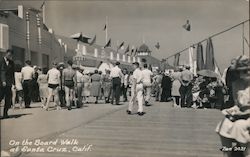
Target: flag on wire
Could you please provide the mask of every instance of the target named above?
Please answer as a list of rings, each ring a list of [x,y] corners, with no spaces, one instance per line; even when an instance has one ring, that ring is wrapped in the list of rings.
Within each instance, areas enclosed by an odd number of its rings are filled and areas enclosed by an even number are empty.
[[[124,42],[123,42],[119,45],[118,50],[122,48],[124,44]]]
[[[189,20],[187,20],[185,25],[181,26],[187,31],[191,31],[191,26],[189,22]]]
[[[180,53],[179,53],[175,54],[174,58],[175,56],[174,61],[174,67],[180,66],[179,65],[179,63]]]
[[[160,45],[158,41],[157,44],[155,46],[158,50],[160,47]]]
[[[104,32],[107,28],[107,26],[106,23],[103,29]]]
[[[95,35],[91,42],[89,44],[90,46],[94,44],[96,41],[96,35]]]
[[[45,1],[43,1],[42,6],[41,4],[40,8],[41,10],[44,6],[45,5]]]
[[[130,50],[129,45],[128,45],[124,53],[127,54]]]
[[[104,47],[104,48],[109,47],[111,47],[111,39],[109,39],[109,40]]]

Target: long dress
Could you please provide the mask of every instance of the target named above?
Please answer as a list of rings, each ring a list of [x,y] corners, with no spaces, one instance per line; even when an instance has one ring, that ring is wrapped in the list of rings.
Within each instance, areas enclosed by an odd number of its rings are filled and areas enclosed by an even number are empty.
[[[105,74],[103,77],[103,85],[104,93],[104,97],[110,97],[111,93],[111,91],[112,81],[111,83],[112,80],[109,74]]]
[[[172,85],[171,78],[168,76],[164,75],[162,79],[162,85],[161,83],[162,89],[161,100],[162,102],[166,102],[170,100],[169,99],[171,96],[171,91]]]
[[[84,73],[82,80],[83,78],[83,82],[84,86],[82,93],[82,96],[86,97],[90,96],[90,81],[91,83],[90,76],[85,74]]]
[[[174,82],[173,80],[172,87],[172,91],[171,92],[172,96],[180,96],[180,92],[179,91],[181,84],[179,78],[180,80],[181,73],[179,72],[177,72],[173,74]]]
[[[48,86],[47,75],[43,74],[42,74],[38,76],[38,80],[37,81],[39,85],[39,90],[41,99],[42,98],[46,98],[48,95]]]
[[[91,77],[92,85],[91,83],[90,95],[94,97],[96,97],[100,96],[101,88],[101,75],[99,74],[93,74]]]

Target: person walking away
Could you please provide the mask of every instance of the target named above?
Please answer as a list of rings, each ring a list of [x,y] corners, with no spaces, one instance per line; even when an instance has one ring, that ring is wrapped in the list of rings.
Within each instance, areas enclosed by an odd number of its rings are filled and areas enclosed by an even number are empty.
[[[128,87],[129,77],[127,69],[124,69],[123,71],[122,86],[122,91],[121,89],[123,97],[125,103],[126,102],[128,101],[127,96],[127,91]]]
[[[101,76],[98,72],[98,70],[95,70],[94,74],[91,76],[91,86],[90,95],[96,98],[95,104],[99,103],[98,102],[98,97],[100,96],[101,92]]]
[[[1,99],[5,98],[4,99],[4,107],[3,118],[9,118],[8,111],[11,106],[12,102],[12,91],[11,89],[14,84],[15,86],[15,81],[14,74],[15,70],[14,63],[12,59],[12,52],[11,50],[7,50],[5,56],[1,59],[0,64],[0,79]]]
[[[12,100],[13,108],[15,108],[15,104],[17,99],[20,107],[21,108],[22,108],[23,98],[23,92],[22,81],[21,66],[15,68],[17,69],[15,73],[14,72],[15,77],[14,75],[15,79],[15,85],[13,89],[13,95]]]
[[[180,94],[179,90],[181,86],[180,80],[181,74],[181,72],[179,72],[178,68],[173,74],[172,76],[173,80],[171,94],[173,98],[173,106],[176,107],[180,107]]]
[[[84,87],[82,93],[83,98],[85,102],[83,103],[88,103],[88,99],[90,95],[90,89],[91,79],[89,75],[89,72],[84,71],[83,77],[83,81]]]
[[[181,98],[181,107],[186,107],[190,108],[192,105],[192,88],[193,74],[190,70],[190,67],[188,66],[186,66],[185,71],[184,69],[181,73],[180,83],[181,82],[180,92]]]
[[[65,88],[65,93],[66,105],[68,108],[69,111],[70,109],[71,111],[73,102],[74,94],[74,89],[76,81],[76,73],[74,69],[72,67],[73,63],[70,59],[67,63],[68,63],[68,67],[67,68],[63,70],[63,80],[62,78]]]
[[[103,85],[102,83],[104,91],[105,103],[110,103],[111,90],[112,86],[112,78],[110,76],[110,70],[106,70],[106,74],[103,75]]]
[[[37,82],[38,82],[39,86],[39,90],[42,106],[40,107],[45,108],[47,102],[48,94],[48,85],[47,74],[48,70],[47,68],[43,68],[42,72],[43,73],[39,75],[38,78]]]
[[[161,85],[163,76],[162,78],[162,75],[160,71],[157,71],[156,76],[153,78],[155,86],[155,100],[158,101],[159,101],[161,96],[162,90]]]
[[[144,112],[143,111],[143,75],[141,70],[140,69],[139,64],[140,63],[137,62],[133,63],[134,70],[133,75],[133,80],[132,93],[131,100],[130,100],[127,112],[127,114],[131,115],[133,107],[137,99],[138,105],[138,110],[137,114],[140,116],[144,115],[146,113]]]
[[[114,104],[114,98],[115,100],[115,104],[118,105],[119,105],[121,89],[121,79],[124,77],[122,72],[120,68],[119,69],[120,62],[116,62],[115,67],[114,66],[111,70],[111,75],[110,73],[112,80],[112,96],[111,103]]]
[[[82,107],[83,103],[82,101],[83,101],[82,91],[84,86],[83,78],[83,74],[82,74],[84,70],[82,66],[78,67],[78,68],[76,72],[76,80],[77,84],[76,87],[77,103],[77,108],[78,108]]]
[[[32,91],[32,80],[34,76],[34,70],[31,66],[31,62],[32,61],[28,60],[25,62],[25,66],[24,66],[21,71],[23,80],[23,84],[22,82],[24,96],[25,108],[30,108]]]
[[[53,95],[54,97],[54,102],[56,103],[56,107],[58,111],[60,108],[59,99],[59,95],[58,90],[60,82],[60,72],[57,68],[57,63],[53,62],[55,63],[52,63],[53,68],[49,70],[47,74],[48,86],[48,95],[47,102],[45,108],[46,111],[48,111],[50,101],[52,97]]]
[[[34,73],[33,78],[31,82],[33,83],[31,83],[32,85],[31,100],[34,102],[40,102],[40,101],[39,86],[37,80],[39,75],[38,70],[40,69],[36,66],[34,66],[33,69],[34,69]]]
[[[64,83],[63,79],[63,75],[64,65],[63,63],[59,63],[58,67],[57,67],[60,72],[60,80],[61,84],[60,82],[59,95],[59,99],[61,108],[67,107],[66,106],[66,101],[65,94],[65,90],[63,86],[63,81]]]
[[[145,68],[142,70],[143,80],[143,85],[145,93],[145,106],[148,106],[149,104],[150,99],[151,95],[152,81],[151,82],[153,75],[152,71],[148,69],[148,65],[146,64],[145,63],[143,67]]]

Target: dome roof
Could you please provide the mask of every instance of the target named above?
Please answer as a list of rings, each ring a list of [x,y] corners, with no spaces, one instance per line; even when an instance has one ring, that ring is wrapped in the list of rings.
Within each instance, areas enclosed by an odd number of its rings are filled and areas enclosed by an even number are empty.
[[[151,52],[149,48],[146,44],[143,44],[139,47],[138,52]]]

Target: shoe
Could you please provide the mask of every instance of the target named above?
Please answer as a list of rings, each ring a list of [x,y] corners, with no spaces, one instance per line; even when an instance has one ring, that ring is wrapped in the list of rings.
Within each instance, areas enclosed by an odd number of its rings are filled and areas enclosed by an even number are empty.
[[[72,109],[70,105],[68,108],[68,110],[71,110]]]
[[[149,102],[147,101],[145,101],[145,106],[149,106]]]
[[[136,113],[140,116],[142,116],[146,113],[144,112],[138,112]]]
[[[96,102],[95,100],[95,104],[98,104],[97,100]]]
[[[132,114],[131,111],[128,110],[126,111],[128,115],[131,115]]]
[[[3,117],[3,119],[7,119],[11,117],[7,114],[4,114]]]
[[[32,108],[30,106],[26,106],[25,108]]]

